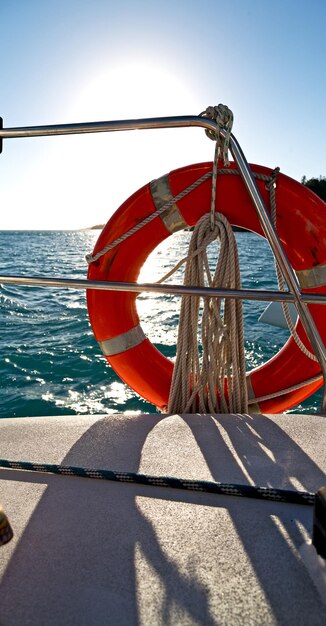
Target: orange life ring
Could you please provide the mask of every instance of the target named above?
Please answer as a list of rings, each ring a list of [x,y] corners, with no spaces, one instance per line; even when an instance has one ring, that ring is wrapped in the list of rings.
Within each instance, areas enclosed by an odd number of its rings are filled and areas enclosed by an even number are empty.
[[[120,378],[145,399],[160,408],[167,406],[173,368],[173,363],[159,352],[145,336],[141,328],[136,308],[136,293],[87,290],[87,301],[90,320],[96,338],[109,362]],[[288,258],[299,279],[303,291],[325,294],[326,290],[326,234],[325,203],[307,188],[287,176],[279,174],[277,181],[277,230]],[[160,217],[156,218],[89,266],[88,279],[96,280],[136,282],[142,265],[156,246],[176,230],[195,225],[199,218],[210,210],[211,192],[211,179],[209,178]],[[258,410],[267,413],[279,413],[297,404],[321,387],[322,378],[282,394],[285,389],[289,389],[320,374],[320,365],[305,356],[291,336],[281,350],[271,359],[248,374],[249,395],[257,398],[276,393],[282,395],[259,402]],[[212,163],[202,163],[181,168],[143,187],[130,197],[113,215],[101,233],[94,250],[94,255],[150,215],[157,209],[212,169]],[[242,227],[263,236],[259,221],[241,177],[221,173],[218,178],[216,193],[216,210],[223,213],[232,225]],[[326,339],[326,317],[321,304],[314,304],[309,307],[324,343]],[[269,193],[264,182],[258,180],[257,183],[266,206],[269,207]],[[311,351],[310,344],[299,320],[295,328],[304,343]],[[251,164],[252,171],[271,176],[272,169]],[[237,169],[232,162],[229,168]]]

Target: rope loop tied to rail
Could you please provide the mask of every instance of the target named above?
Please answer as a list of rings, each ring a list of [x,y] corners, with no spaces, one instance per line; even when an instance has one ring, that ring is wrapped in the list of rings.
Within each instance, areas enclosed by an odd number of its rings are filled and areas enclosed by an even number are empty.
[[[206,129],[206,135],[212,140],[216,141],[217,161],[221,159],[223,162],[225,167],[229,167],[229,160],[228,155],[230,139],[233,125],[233,119],[234,119],[232,111],[225,105],[221,104],[215,106],[208,106],[205,111],[201,113],[202,116],[210,119],[216,122],[217,126],[216,130]],[[221,134],[221,129],[225,130],[225,139]]]
[[[216,202],[216,187],[219,161],[222,160],[225,167],[229,167],[230,164],[228,156],[229,146],[233,122],[233,113],[226,105],[220,104],[214,107],[210,105],[201,115],[213,120],[217,123],[217,128],[215,132],[209,129],[206,129],[206,133],[209,138],[216,141],[214,158],[212,172],[212,186],[210,222],[211,226],[211,230],[214,230],[214,217]],[[221,128],[225,129],[225,137],[223,138],[221,134]]]

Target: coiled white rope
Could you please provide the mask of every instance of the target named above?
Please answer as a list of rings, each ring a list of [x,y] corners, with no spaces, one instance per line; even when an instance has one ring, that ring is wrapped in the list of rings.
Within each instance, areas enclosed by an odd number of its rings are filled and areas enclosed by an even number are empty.
[[[246,382],[242,304],[241,300],[212,298],[204,298],[201,326],[201,334],[202,356],[200,360],[198,341],[198,318],[200,306],[200,297],[182,296],[177,345],[177,356],[172,381],[168,406],[168,412],[175,413],[219,413],[248,412],[248,402]],[[237,246],[231,225],[222,213],[216,213],[212,231],[210,214],[204,215],[195,226],[190,244],[186,266],[184,284],[217,288],[239,289],[241,285]],[[210,271],[206,247],[214,241],[220,241],[220,253],[213,278]]]

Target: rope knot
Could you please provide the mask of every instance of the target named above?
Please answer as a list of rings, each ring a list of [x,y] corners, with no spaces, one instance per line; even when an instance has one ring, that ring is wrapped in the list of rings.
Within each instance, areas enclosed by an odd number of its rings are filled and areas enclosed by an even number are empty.
[[[216,132],[206,128],[206,135],[211,139],[217,142],[218,158],[222,158],[225,167],[229,166],[228,152],[233,123],[233,113],[226,105],[220,104],[216,106],[208,106],[204,112],[201,115],[215,121],[217,125]],[[222,128],[226,134],[225,138],[222,137],[220,132]]]
[[[269,180],[265,187],[267,191],[271,192],[272,190],[276,188],[276,184],[278,175],[280,171],[280,167],[276,167],[273,171]]]

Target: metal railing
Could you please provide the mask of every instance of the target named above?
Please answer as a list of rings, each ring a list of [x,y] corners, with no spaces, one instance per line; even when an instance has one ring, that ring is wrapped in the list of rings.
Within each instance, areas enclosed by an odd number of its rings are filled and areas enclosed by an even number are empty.
[[[302,294],[296,274],[290,264],[262,198],[253,175],[239,144],[232,134],[229,146],[233,158],[236,163],[247,190],[252,200],[265,236],[269,243],[278,264],[281,270],[289,291],[284,293],[275,291],[265,292],[250,290],[212,290],[208,288],[192,289],[180,286],[150,285],[111,283],[104,283],[100,284],[96,281],[74,281],[63,279],[55,279],[0,276],[0,282],[17,284],[100,289],[111,289],[129,291],[159,291],[163,293],[171,293],[183,295],[194,295],[227,297],[262,300],[273,300],[293,302],[298,314],[321,368],[324,380],[321,411],[326,413],[326,350],[313,318],[307,305],[312,302],[326,304],[325,297],[314,294]],[[199,116],[177,116],[166,117],[68,124],[26,127],[3,128],[1,117],[0,132],[0,149],[2,149],[2,140],[12,138],[49,136],[148,129],[192,127],[199,127],[216,132],[218,126],[216,122],[205,117]],[[220,129],[220,133],[225,137],[224,129]]]

